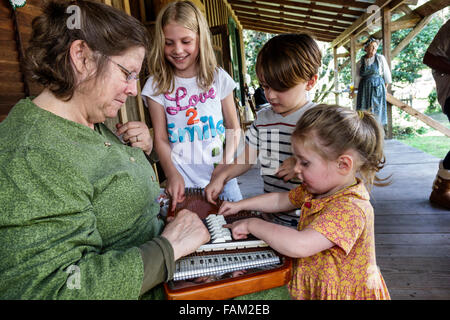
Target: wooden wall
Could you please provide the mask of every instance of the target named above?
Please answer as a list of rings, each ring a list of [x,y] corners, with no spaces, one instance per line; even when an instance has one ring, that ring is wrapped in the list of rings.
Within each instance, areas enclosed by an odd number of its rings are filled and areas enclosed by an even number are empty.
[[[34,17],[40,14],[40,0],[28,0],[26,6],[16,9],[16,19],[14,19],[13,10],[8,0],[0,0],[0,97],[0,122],[6,117],[10,110],[20,99],[30,95],[36,95],[41,91],[41,87],[31,82],[25,75],[23,71],[24,64],[23,63],[22,52],[26,49],[31,33],[31,23]]]
[[[26,48],[31,35],[31,21],[41,13],[40,7],[42,0],[27,0],[25,7],[16,9],[17,29],[14,22],[13,10],[8,0],[0,0],[0,122],[6,117],[10,109],[22,98],[39,94],[42,88],[26,77],[23,69],[24,65],[21,54]],[[151,33],[155,17],[158,11],[163,5],[172,0],[97,0],[113,6],[134,16],[143,22]],[[191,0],[198,6],[205,15],[210,27],[221,27],[227,30],[228,16],[235,16],[226,0]],[[117,122],[140,120],[145,120],[150,127],[151,125],[147,110],[143,113],[139,95],[138,97],[130,97],[127,101],[125,108],[118,117],[105,121],[109,128],[113,128]],[[231,63],[229,49],[224,47],[228,40],[229,35],[222,33],[213,36],[213,43],[219,62],[223,68],[232,74],[232,68],[227,64]],[[141,87],[145,82],[144,74],[141,80]]]

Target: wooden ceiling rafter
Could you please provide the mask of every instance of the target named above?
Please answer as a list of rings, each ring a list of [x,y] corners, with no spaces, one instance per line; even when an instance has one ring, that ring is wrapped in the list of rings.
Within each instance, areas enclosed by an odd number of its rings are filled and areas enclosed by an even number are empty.
[[[252,8],[267,6],[273,7],[273,10],[278,10],[281,4],[285,9],[290,11],[301,10],[306,14],[308,10],[312,10],[318,13],[323,11],[325,14],[334,13],[341,13],[353,16],[353,20],[361,15],[361,11],[362,12],[366,11],[363,9],[353,9],[347,4],[342,7],[337,7],[318,4],[321,1],[314,1],[310,3],[306,3],[296,2],[285,0],[276,0],[272,1],[266,0],[251,1],[247,0],[227,0],[232,6],[233,8],[238,5],[243,6],[249,6]],[[370,4],[370,3],[366,5],[367,8]]]
[[[306,32],[311,34],[315,36],[317,40],[324,41],[329,41],[329,39],[333,39],[341,33],[334,31],[325,31],[320,29],[316,29],[305,27],[301,25],[293,23],[281,22],[276,22],[272,20],[265,20],[260,17],[254,17],[252,18],[241,18],[241,22],[244,28],[254,30],[256,26],[261,27],[266,27],[267,29],[279,27],[282,27],[290,32]]]
[[[275,18],[287,19],[290,20],[294,19],[302,23],[310,23],[322,25],[326,26],[332,23],[334,27],[340,28],[344,30],[351,24],[348,23],[344,23],[328,18],[323,19],[314,17],[308,17],[308,15],[303,14],[303,17],[296,14],[293,14],[288,11],[280,13],[280,14],[275,12],[266,10],[261,8],[257,8],[254,12],[250,12],[247,10],[238,8],[234,10],[242,16],[247,15],[257,14],[269,16]]]
[[[411,10],[407,5],[416,5],[418,0],[227,0],[233,11],[244,29],[260,31],[271,33],[294,32],[307,32],[315,36],[317,40],[330,42],[332,47],[348,46],[350,37],[356,37],[358,46],[366,37],[372,33],[370,27],[377,17],[382,15],[382,9],[387,8],[392,12],[399,12],[404,13],[403,17],[391,22],[391,32],[396,30],[414,27],[425,17],[441,8],[445,2],[449,4],[450,0],[431,0],[418,8]],[[378,6],[377,13],[371,6]]]
[[[264,4],[258,4],[258,7],[256,9],[264,9],[274,12],[278,10],[286,12],[293,15],[297,15],[309,17],[313,13],[314,18],[319,18],[331,20],[337,19],[336,18],[341,15],[342,17],[338,20],[342,23],[345,23],[349,25],[355,20],[349,17],[342,16],[342,14],[336,11],[336,14],[332,14],[319,12],[312,12],[311,9],[304,8],[302,9],[298,8],[294,9],[286,8],[283,4],[277,8]],[[233,6],[234,10],[239,11],[243,11],[256,10],[253,8],[248,6],[247,2],[245,6],[241,2],[243,1],[237,1],[235,5]]]
[[[306,31],[301,28],[292,28],[280,26],[272,26],[272,27],[265,25],[255,24],[252,26],[252,30],[269,33],[280,33],[278,34],[285,33],[286,33],[306,32]],[[329,37],[327,37],[323,35],[318,35],[311,32],[308,32],[310,34],[316,39],[320,41],[330,42],[335,38],[327,36]]]
[[[313,19],[309,20],[294,16],[285,14],[280,17],[282,18],[276,18],[279,16],[266,12],[258,11],[254,13],[237,12],[241,18],[246,18],[250,19],[254,18],[261,19],[261,21],[268,21],[281,23],[294,24],[300,26],[319,30],[328,31],[332,31],[340,33],[344,31],[347,27],[339,25],[335,26],[330,26],[324,21]]]
[[[331,42],[351,26],[354,21],[362,14],[371,3],[365,2],[342,0],[305,1],[285,0],[269,1],[271,0],[228,0],[228,2],[242,24],[243,28],[273,33],[286,32],[307,32],[315,36],[317,40]]]

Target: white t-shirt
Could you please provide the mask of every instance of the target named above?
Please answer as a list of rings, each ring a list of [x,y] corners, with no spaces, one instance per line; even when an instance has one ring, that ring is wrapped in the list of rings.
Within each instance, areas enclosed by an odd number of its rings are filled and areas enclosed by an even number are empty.
[[[209,183],[214,166],[222,160],[223,154],[223,145],[225,138],[225,128],[223,122],[222,106],[221,101],[235,90],[236,84],[227,72],[219,67],[215,73],[214,81],[211,87],[205,91],[199,88],[197,84],[197,77],[189,78],[175,77],[175,90],[171,93],[154,96],[153,77],[149,78],[144,87],[141,94],[159,103],[165,111],[169,142],[172,149],[172,160],[176,168],[184,178],[186,187],[204,188]]]

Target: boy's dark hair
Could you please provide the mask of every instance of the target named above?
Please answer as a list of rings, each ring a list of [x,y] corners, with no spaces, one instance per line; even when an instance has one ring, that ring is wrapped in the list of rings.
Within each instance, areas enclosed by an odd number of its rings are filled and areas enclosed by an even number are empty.
[[[285,91],[295,86],[301,82],[310,80],[316,74],[318,74],[321,63],[322,55],[316,42],[309,34],[281,34],[269,40],[263,47],[258,54],[256,65],[256,73],[260,81],[277,91]]]
[[[74,40],[83,40],[95,54],[97,69],[96,77],[101,76],[105,68],[108,56],[119,55],[133,47],[144,47],[147,52],[149,45],[148,33],[140,21],[113,7],[97,2],[84,0],[72,1],[53,0],[44,2],[42,15],[35,18],[32,24],[33,28],[29,47],[26,54],[28,71],[34,80],[50,90],[56,97],[66,100],[70,100],[76,88],[76,78],[71,64],[70,53],[70,47]],[[75,14],[79,14],[80,26],[70,26],[71,17]]]

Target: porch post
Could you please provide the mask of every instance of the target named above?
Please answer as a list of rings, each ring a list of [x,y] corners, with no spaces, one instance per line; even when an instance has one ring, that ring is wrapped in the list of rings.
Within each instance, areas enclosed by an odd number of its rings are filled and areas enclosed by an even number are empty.
[[[353,34],[350,38],[350,49],[351,69],[351,76],[354,82],[356,78],[356,36],[354,35]],[[352,107],[355,111],[356,108],[356,94],[352,100]]]
[[[334,86],[335,100],[335,104],[338,105],[339,105],[339,96],[338,87],[339,89],[338,80],[338,65],[337,50],[337,46],[336,46],[334,47],[333,48],[334,69]]]
[[[382,18],[383,47],[383,54],[386,59],[388,66],[391,71],[391,10],[386,6],[381,10],[383,11]],[[387,122],[388,120],[387,127],[387,138],[392,140],[392,105],[387,101]],[[390,83],[387,87],[387,92],[391,94],[391,86]]]

